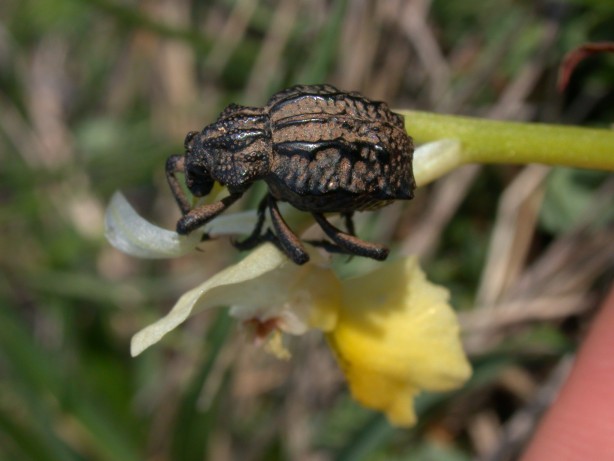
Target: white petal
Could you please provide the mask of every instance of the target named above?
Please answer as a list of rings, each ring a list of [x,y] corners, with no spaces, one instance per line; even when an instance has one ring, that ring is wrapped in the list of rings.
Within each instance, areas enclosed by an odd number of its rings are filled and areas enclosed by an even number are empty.
[[[189,253],[198,245],[204,232],[208,232],[212,236],[227,234],[245,233],[252,229],[256,219],[256,215],[253,211],[226,215],[218,217],[204,227],[193,232],[187,236],[182,236],[173,231],[161,228],[143,219],[134,209],[120,192],[116,192],[112,197],[105,216],[105,235],[109,242],[117,249],[133,256],[144,258],[168,258],[177,257]]]
[[[253,281],[263,275],[276,269],[285,264],[294,265],[279,250],[269,243],[259,247],[238,263],[225,269],[212,277],[197,287],[185,293],[166,316],[140,331],[132,338],[131,347],[131,353],[134,357],[157,342],[167,333],[175,328],[189,317],[194,309],[200,310],[210,307],[230,305],[240,303],[246,303],[251,297],[254,302],[262,302],[259,296],[255,296],[252,290],[245,290],[245,284]],[[272,286],[262,286],[262,293],[274,291]]]
[[[219,306],[231,306],[230,314],[244,321],[256,320],[262,322],[275,321],[276,327],[287,333],[299,335],[304,333],[309,327],[329,330],[333,328],[337,318],[337,312],[341,298],[341,286],[333,271],[328,266],[327,261],[315,252],[310,253],[311,261],[303,266],[296,265],[272,244],[267,243],[258,247],[240,262],[223,270],[200,285],[184,294],[166,316],[137,333],[132,339],[131,352],[134,357],[161,339],[164,335],[178,326],[190,316],[204,309]]]
[[[105,234],[108,241],[117,249],[133,256],[145,258],[170,258],[185,254],[193,250],[200,240],[202,233],[195,232],[189,236],[180,236],[175,232],[156,226],[142,218],[134,209],[120,192],[116,192],[113,196],[107,209],[105,217]]]
[[[460,141],[456,139],[444,139],[424,144],[415,149],[413,156],[413,170],[417,186],[421,187],[448,173],[462,164],[464,160],[462,156],[462,146]]]

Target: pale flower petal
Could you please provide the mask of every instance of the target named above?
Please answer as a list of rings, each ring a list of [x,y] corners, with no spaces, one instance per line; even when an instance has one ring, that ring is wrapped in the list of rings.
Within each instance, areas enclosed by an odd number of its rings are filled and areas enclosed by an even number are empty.
[[[161,228],[143,219],[134,209],[120,192],[116,192],[111,199],[105,215],[105,235],[108,241],[116,248],[123,252],[137,257],[154,259],[161,258],[173,258],[189,253],[200,243],[202,237],[205,232],[212,236],[221,235],[240,234],[253,227],[257,216],[253,211],[224,215],[219,217],[187,236],[182,236],[173,231]]]
[[[464,162],[461,142],[457,139],[442,139],[421,145],[415,149],[413,156],[413,171],[417,187],[422,187],[457,168]]]
[[[352,393],[357,400],[366,406],[385,412],[392,424],[404,426],[412,425],[415,421],[412,399],[420,390],[441,391],[450,390],[461,386],[471,374],[470,366],[463,352],[459,336],[459,326],[455,315],[448,303],[448,293],[446,289],[428,282],[414,257],[383,265],[372,273],[343,282],[344,297],[336,328],[329,334],[329,339],[349,382]]]
[[[138,355],[184,321],[192,314],[206,308],[221,306],[232,306],[231,314],[245,321],[256,319],[262,322],[275,319],[279,328],[290,333],[301,334],[315,321],[325,325],[330,329],[336,320],[336,311],[339,305],[341,293],[339,283],[331,269],[312,262],[299,267],[292,262],[272,244],[264,244],[249,254],[245,259],[215,275],[202,284],[184,294],[166,316],[137,333],[132,339],[131,352],[133,356]],[[312,255],[312,260],[317,259],[316,255]]]

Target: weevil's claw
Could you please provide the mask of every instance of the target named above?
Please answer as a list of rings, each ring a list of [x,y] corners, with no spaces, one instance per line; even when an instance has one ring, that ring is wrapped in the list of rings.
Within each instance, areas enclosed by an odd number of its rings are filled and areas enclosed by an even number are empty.
[[[251,236],[247,238],[242,240],[235,239],[231,239],[231,243],[234,247],[240,251],[244,251],[249,250],[254,248],[264,241],[263,236]]]

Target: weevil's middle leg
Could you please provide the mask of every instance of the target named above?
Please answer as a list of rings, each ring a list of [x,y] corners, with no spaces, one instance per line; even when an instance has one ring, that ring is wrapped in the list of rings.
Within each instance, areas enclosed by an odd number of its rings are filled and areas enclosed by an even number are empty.
[[[353,218],[353,212],[347,212],[342,215],[345,221],[345,225],[346,227],[347,233],[353,236],[355,236],[355,228]]]
[[[276,199],[269,194],[266,195],[260,203],[258,209],[258,220],[254,229],[248,238],[242,241],[233,242],[233,245],[240,250],[249,250],[264,242],[272,242],[290,258],[297,264],[301,265],[309,260],[309,256],[305,250],[299,238],[289,227],[283,218],[278,208]],[[269,229],[263,233],[262,230],[265,219],[265,213],[268,208],[274,232]]]
[[[361,240],[353,235],[346,233],[329,223],[322,213],[312,213],[317,222],[329,238],[340,247],[340,249],[349,254],[371,258],[377,260],[384,260],[388,257],[389,250],[384,246]]]
[[[270,235],[261,233],[265,219],[265,214],[268,204],[268,194],[261,201],[258,207],[257,214],[257,221],[254,229],[248,237],[241,241],[232,241],[233,246],[241,251],[249,250],[254,248],[265,241],[270,240]]]
[[[289,227],[283,218],[277,206],[276,199],[269,195],[268,194],[267,199],[273,227],[275,232],[275,236],[281,248],[296,264],[301,265],[305,263],[309,260],[309,256],[304,247],[301,241],[298,237]]]

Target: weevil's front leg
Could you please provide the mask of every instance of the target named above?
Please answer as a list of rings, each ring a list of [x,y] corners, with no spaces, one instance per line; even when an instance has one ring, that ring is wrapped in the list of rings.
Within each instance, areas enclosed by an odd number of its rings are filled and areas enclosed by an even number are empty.
[[[262,229],[265,219],[265,212],[268,205],[268,195],[261,200],[257,212],[258,219],[254,229],[250,235],[245,239],[241,241],[236,241],[232,242],[233,246],[241,251],[249,250],[254,248],[262,242],[270,240],[270,236],[266,234],[262,235]]]
[[[296,264],[301,265],[305,263],[309,260],[309,256],[299,238],[287,225],[280,212],[275,199],[270,195],[268,195],[267,200],[275,235],[281,248]]]
[[[210,204],[202,205],[188,211],[177,223],[176,229],[179,234],[184,235],[188,234],[200,227],[224,211],[241,197],[243,193],[235,193],[226,197],[219,201]]]
[[[166,177],[172,193],[181,211],[185,216],[190,210],[191,206],[189,201],[176,176],[177,173],[184,173],[185,155],[174,155],[169,157],[166,163]]]
[[[384,260],[388,257],[389,250],[384,246],[364,241],[352,235],[345,233],[328,222],[322,213],[312,213],[314,217],[327,236],[343,250],[347,253],[359,256],[368,257],[377,260]]]

